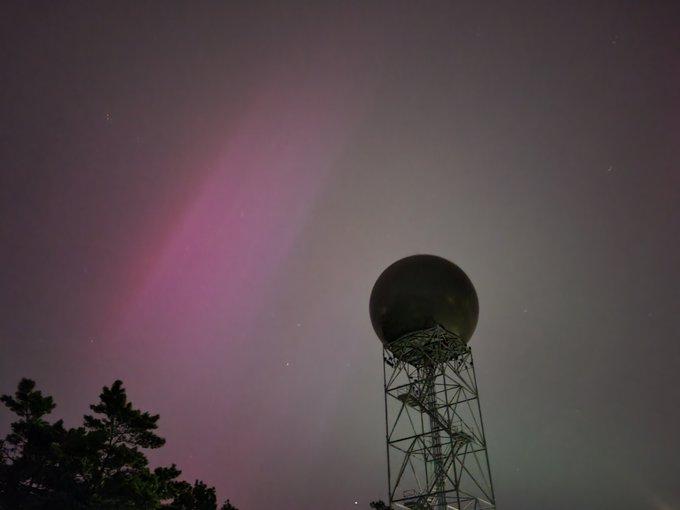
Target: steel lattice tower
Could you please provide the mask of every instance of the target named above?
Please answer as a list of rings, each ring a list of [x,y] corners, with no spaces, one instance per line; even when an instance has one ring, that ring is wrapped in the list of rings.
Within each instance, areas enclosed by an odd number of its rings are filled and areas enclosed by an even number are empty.
[[[471,349],[456,335],[439,326],[406,335],[383,350],[389,497],[390,504],[397,508],[480,510],[495,509],[495,501]]]
[[[496,508],[472,352],[468,343],[477,325],[479,306],[476,291],[469,278],[458,266],[443,258],[430,255],[416,255],[396,261],[380,275],[373,288],[370,301],[371,322],[383,346],[384,390],[389,502],[393,509],[438,510],[488,510]]]

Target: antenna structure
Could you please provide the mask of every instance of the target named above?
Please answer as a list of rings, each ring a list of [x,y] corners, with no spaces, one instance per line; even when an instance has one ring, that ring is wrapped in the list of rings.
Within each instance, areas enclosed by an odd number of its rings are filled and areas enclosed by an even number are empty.
[[[478,306],[475,289],[460,268],[444,259],[427,255],[419,255],[400,260],[391,266],[380,277],[371,296],[371,316],[376,332],[383,342],[383,359],[388,488],[389,503],[394,509],[432,510],[493,510],[496,505],[472,352],[467,343],[476,325]],[[447,273],[456,277],[447,281]],[[450,305],[441,307],[442,299]],[[413,300],[422,305],[414,307]]]

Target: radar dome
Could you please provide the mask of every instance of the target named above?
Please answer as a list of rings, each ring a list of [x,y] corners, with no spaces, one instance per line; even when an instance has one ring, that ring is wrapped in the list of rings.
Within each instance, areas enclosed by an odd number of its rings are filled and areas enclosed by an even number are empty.
[[[477,325],[479,309],[478,299],[474,286],[463,270],[453,263],[441,257],[430,255],[414,255],[399,260],[388,267],[378,278],[371,293],[370,302],[370,315],[373,327],[377,335],[386,346],[407,334],[431,328],[438,325],[457,335],[467,344]]]

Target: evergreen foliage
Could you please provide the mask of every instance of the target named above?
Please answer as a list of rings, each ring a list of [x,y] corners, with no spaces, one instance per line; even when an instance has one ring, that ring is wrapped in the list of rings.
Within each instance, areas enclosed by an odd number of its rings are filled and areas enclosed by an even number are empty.
[[[0,510],[218,510],[215,489],[198,480],[192,484],[178,479],[181,472],[175,465],[150,469],[144,450],[161,448],[166,441],[156,434],[159,416],[136,410],[128,399],[122,381],[115,381],[111,387],[104,387],[97,404],[90,406],[93,414],[85,416],[81,427],[66,429],[62,420],[51,423],[45,418],[56,408],[53,399],[36,390],[34,381],[22,378],[14,395],[3,395],[0,400],[16,417],[9,434],[0,443]],[[236,510],[227,499],[219,510]]]

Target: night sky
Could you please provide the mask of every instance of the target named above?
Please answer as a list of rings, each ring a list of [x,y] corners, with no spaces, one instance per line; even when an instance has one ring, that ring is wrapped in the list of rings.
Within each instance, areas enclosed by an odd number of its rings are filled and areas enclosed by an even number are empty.
[[[159,414],[166,447],[152,454],[153,463],[177,463],[188,480],[203,479],[242,509],[353,509],[387,495],[381,349],[369,323],[368,300],[374,280],[389,263],[413,253],[433,253],[450,259],[467,271],[480,296],[480,322],[472,340],[498,506],[503,510],[680,509],[680,209],[680,4],[676,2],[342,2],[2,2],[0,21],[0,393],[12,392],[21,377],[31,377],[58,401],[54,415],[74,427],[105,385],[122,378],[135,405]],[[6,434],[10,415],[0,410],[0,435]]]

